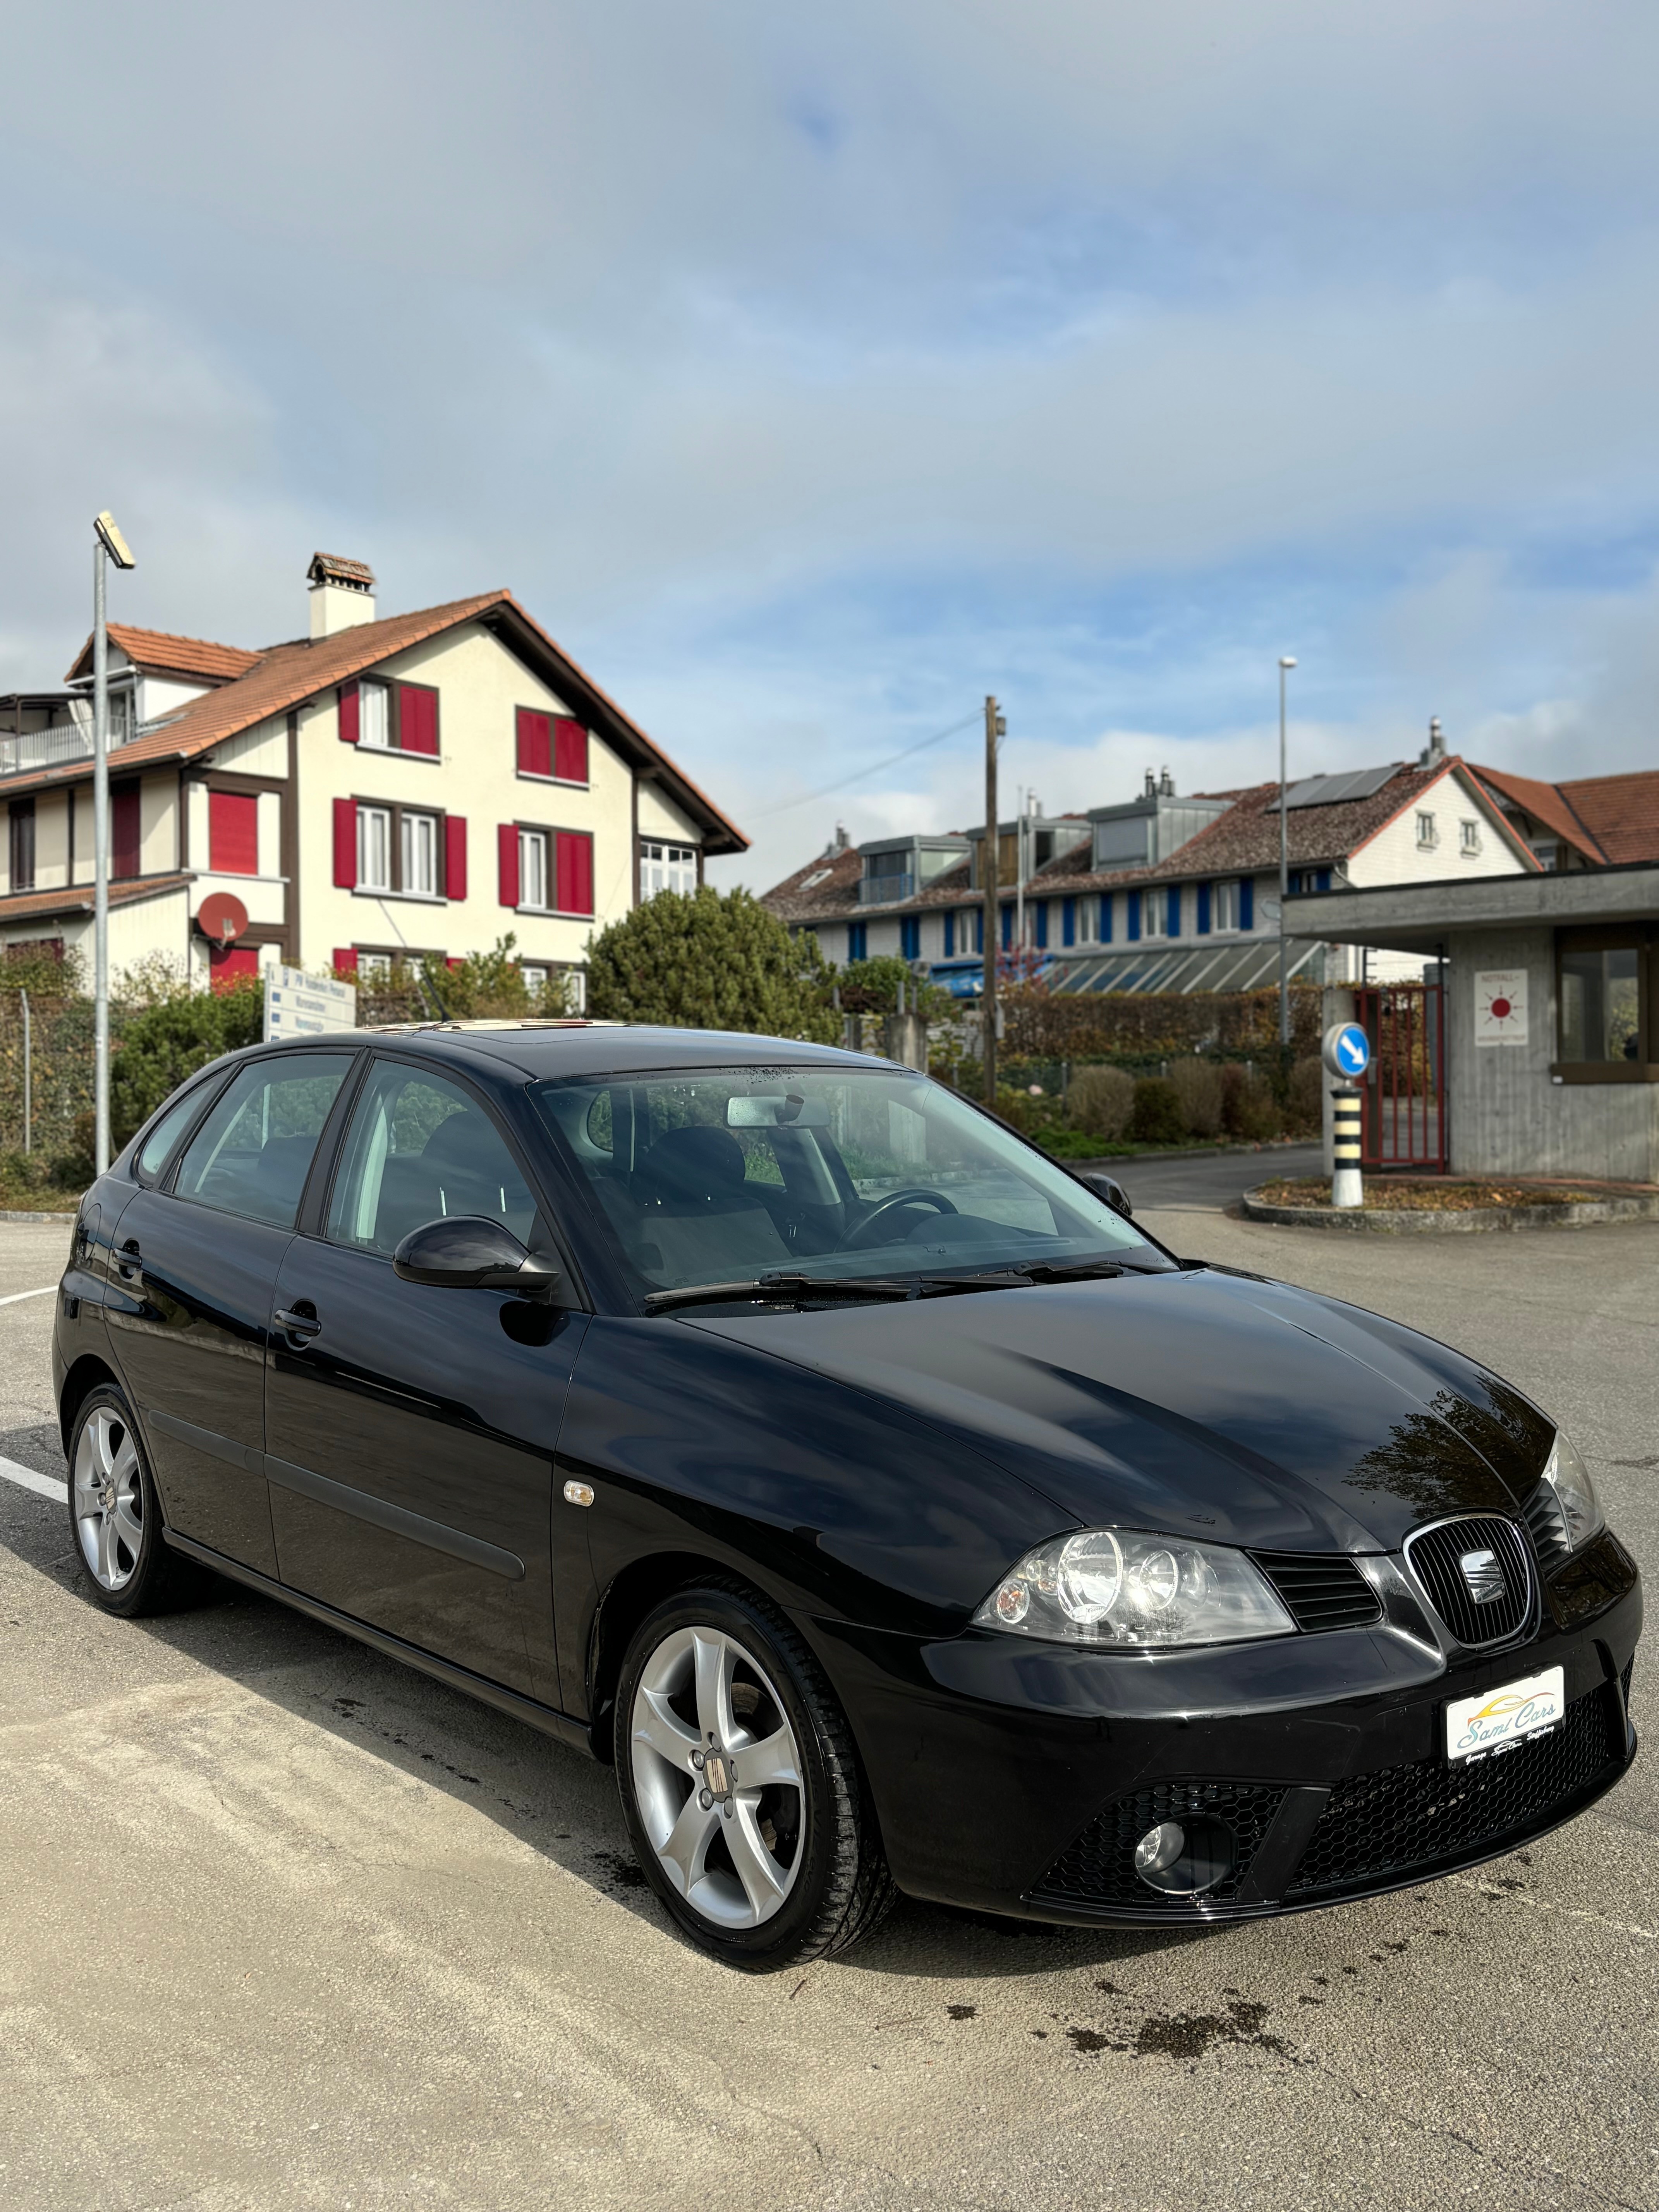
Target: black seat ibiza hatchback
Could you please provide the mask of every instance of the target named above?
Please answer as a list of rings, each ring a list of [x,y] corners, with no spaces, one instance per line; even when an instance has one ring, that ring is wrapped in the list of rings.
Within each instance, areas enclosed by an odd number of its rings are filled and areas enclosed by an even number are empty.
[[[1328,1298],[1168,1254],[1110,1201],[951,1091],[889,1063],[775,1039],[574,1024],[361,1033],[241,1052],[202,1072],[171,1099],[83,1201],[58,1308],[54,1352],[75,1534],[98,1602],[117,1614],[157,1610],[205,1568],[265,1591],[613,1764],[635,1850],[663,1905],[696,1943],[735,1967],[771,1969],[847,1945],[872,1925],[894,1893],[1049,1921],[1206,1924],[1380,1893],[1491,1857],[1570,1818],[1612,1785],[1634,1755],[1627,1695],[1642,1608],[1638,1577],[1568,1437],[1511,1384],[1410,1329]]]

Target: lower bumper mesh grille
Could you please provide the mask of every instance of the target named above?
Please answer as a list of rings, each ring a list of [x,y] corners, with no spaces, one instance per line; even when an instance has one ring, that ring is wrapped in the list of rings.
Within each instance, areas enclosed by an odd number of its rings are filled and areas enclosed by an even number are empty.
[[[1335,1786],[1286,1893],[1287,1899],[1303,1899],[1319,1891],[1356,1888],[1500,1844],[1506,1836],[1537,1826],[1605,1775],[1625,1754],[1608,1686],[1570,1705],[1559,1726],[1503,1753],[1454,1766],[1440,1757],[1349,1778]]]
[[[1206,1814],[1225,1822],[1236,1838],[1238,1858],[1230,1876],[1203,1897],[1206,1907],[1230,1903],[1285,1795],[1284,1787],[1178,1782],[1157,1785],[1117,1801],[1097,1816],[1053,1866],[1032,1892],[1032,1897],[1056,1904],[1143,1908],[1153,1914],[1164,1908],[1174,1917],[1193,1916],[1196,1909],[1191,1898],[1164,1895],[1138,1878],[1133,1863],[1135,1844],[1148,1830],[1166,1820],[1185,1821]]]

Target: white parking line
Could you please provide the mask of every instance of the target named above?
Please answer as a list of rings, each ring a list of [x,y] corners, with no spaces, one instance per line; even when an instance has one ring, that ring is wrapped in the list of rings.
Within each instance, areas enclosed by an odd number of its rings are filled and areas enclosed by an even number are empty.
[[[0,1458],[0,1478],[60,1504],[68,1502],[68,1487],[64,1482],[47,1476],[6,1458]]]
[[[5,1305],[43,1296],[53,1294],[58,1286],[53,1284],[40,1289],[31,1290],[0,1297],[0,1305]]]

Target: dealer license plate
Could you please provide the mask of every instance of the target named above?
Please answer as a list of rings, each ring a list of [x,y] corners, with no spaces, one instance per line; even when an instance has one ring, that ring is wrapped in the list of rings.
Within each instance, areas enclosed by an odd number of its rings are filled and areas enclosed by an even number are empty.
[[[1559,1723],[1565,1710],[1564,1668],[1558,1666],[1528,1678],[1513,1681],[1474,1697],[1449,1703],[1445,1712],[1447,1757],[1453,1762],[1490,1754]]]

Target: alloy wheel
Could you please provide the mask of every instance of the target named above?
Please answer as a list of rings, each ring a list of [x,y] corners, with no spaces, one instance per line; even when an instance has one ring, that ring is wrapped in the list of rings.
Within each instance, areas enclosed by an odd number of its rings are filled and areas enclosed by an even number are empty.
[[[804,1858],[802,1760],[794,1733],[776,1690],[752,1654],[730,1635],[710,1626],[675,1628],[653,1651],[639,1679],[630,1716],[630,1758],[636,1803],[650,1844],[671,1887],[702,1917],[721,1929],[758,1928],[779,1912],[793,1887]]]
[[[143,1540],[143,1493],[142,1469],[129,1423],[114,1409],[101,1405],[94,1408],[82,1426],[77,1443],[73,1476],[73,1507],[77,1534],[86,1565],[100,1587],[112,1593],[123,1590],[137,1568]]]

